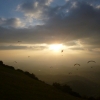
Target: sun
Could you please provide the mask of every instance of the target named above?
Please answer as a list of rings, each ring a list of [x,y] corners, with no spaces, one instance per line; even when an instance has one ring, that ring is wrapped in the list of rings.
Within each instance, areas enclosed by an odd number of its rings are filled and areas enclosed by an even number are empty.
[[[55,51],[59,51],[63,49],[63,45],[61,44],[51,44],[50,46],[49,44],[49,49]]]

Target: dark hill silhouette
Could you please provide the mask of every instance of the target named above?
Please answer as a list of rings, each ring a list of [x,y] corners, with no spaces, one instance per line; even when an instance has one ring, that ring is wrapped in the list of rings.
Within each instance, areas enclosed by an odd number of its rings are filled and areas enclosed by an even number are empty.
[[[82,96],[87,95],[88,97],[93,96],[94,97],[98,97],[100,95],[99,91],[100,93],[99,88],[100,90],[100,86],[91,82],[92,83],[89,83],[85,81],[78,80],[74,80],[74,81],[67,82],[68,85],[72,87],[73,91],[75,91],[81,94]]]
[[[74,91],[78,93],[82,96],[84,96],[84,95],[88,97],[92,97],[90,96],[96,97],[94,98],[100,97],[100,84],[92,81],[84,77],[76,75],[38,75],[39,78],[49,84],[53,84],[53,82],[57,82],[64,85],[66,84],[70,86],[72,89]]]
[[[73,96],[66,93],[66,94],[60,91],[52,86],[48,85],[41,81],[36,78],[37,77],[33,75],[35,74],[31,74],[28,72],[23,72],[23,71],[19,69],[15,70],[12,66],[5,65],[1,60],[0,63],[0,100],[83,100],[83,99],[76,97]]]
[[[65,84],[66,85],[61,85],[61,84],[56,82],[52,84],[54,85],[53,86],[65,93],[67,93],[77,97],[80,97],[81,98],[80,94],[76,93],[77,92],[72,91],[71,87]]]

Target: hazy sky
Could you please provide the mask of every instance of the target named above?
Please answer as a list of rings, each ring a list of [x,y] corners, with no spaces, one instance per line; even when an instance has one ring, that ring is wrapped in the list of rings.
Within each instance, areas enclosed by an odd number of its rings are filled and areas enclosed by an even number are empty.
[[[36,74],[67,74],[71,72],[75,74],[84,74],[93,72],[96,73],[100,72],[100,17],[100,0],[14,0],[0,0],[0,59],[4,61],[4,63],[14,66],[16,68],[20,67],[21,69],[26,70],[27,70]],[[91,63],[87,64],[88,60],[93,60],[97,62],[95,63]],[[82,66],[74,66],[75,63],[78,63]],[[17,60],[17,63],[13,62]],[[80,69],[77,72],[76,69]],[[63,52],[60,51],[63,50]],[[93,66],[93,68],[90,67]]]

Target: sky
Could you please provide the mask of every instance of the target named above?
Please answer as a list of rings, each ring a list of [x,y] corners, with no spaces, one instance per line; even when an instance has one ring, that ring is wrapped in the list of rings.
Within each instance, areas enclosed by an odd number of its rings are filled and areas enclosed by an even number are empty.
[[[93,74],[97,75],[100,71],[100,16],[100,0],[14,0],[0,0],[0,57],[2,61],[6,64],[14,66],[16,68],[18,68],[29,71],[29,72],[34,73],[38,75],[45,74],[61,74],[68,75],[69,72],[71,72],[75,75],[89,75],[87,74],[93,75]],[[88,60],[92,60],[96,62],[96,63],[90,62],[92,63],[87,64]],[[81,66],[76,65],[76,66],[73,65],[78,62]],[[77,72],[76,69],[80,69]],[[17,63],[14,62],[17,61]],[[93,66],[93,68],[90,67]]]

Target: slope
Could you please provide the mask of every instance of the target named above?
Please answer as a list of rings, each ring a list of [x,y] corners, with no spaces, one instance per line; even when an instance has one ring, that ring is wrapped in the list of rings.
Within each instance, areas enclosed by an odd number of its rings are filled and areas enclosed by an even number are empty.
[[[68,94],[65,94],[51,86],[41,81],[33,79],[24,74],[24,73],[16,71],[16,70],[5,67],[2,66],[4,65],[0,65],[0,100],[9,100],[7,99],[12,100],[81,100],[83,99],[72,96]]]

